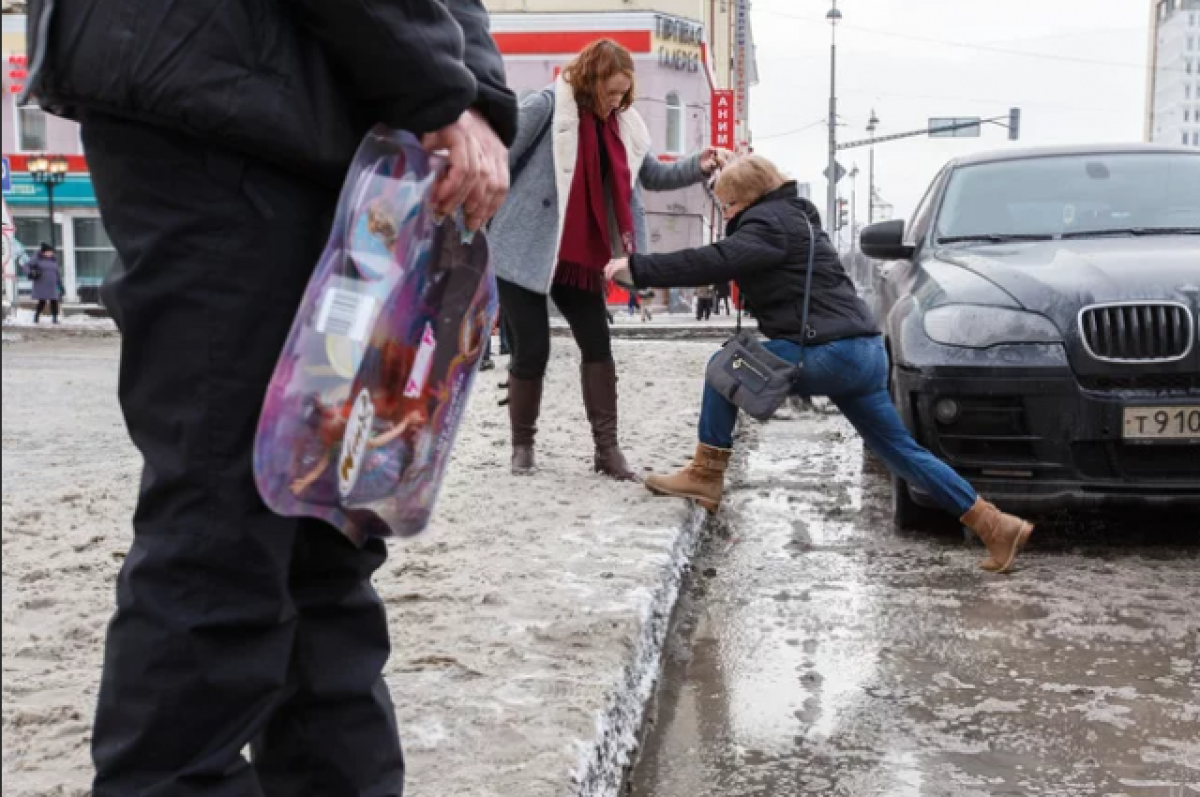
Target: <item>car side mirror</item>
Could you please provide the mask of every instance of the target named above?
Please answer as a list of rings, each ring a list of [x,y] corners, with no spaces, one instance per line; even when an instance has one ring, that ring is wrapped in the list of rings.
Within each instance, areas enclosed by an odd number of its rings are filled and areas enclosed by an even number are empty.
[[[877,260],[903,260],[911,258],[915,248],[904,244],[905,222],[902,220],[889,220],[867,226],[860,234],[861,251],[867,256]]]

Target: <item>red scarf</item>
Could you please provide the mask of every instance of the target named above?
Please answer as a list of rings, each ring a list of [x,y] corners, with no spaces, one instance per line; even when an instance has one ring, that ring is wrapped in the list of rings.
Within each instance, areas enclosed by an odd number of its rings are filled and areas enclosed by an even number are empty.
[[[606,190],[604,161],[608,164],[608,182],[612,189],[612,206],[624,254],[634,254],[635,238],[632,208],[632,179],[624,145],[621,139],[618,113],[612,113],[602,121],[591,110],[580,109],[578,158],[569,196],[555,279],[557,284],[598,292],[605,290],[603,270],[613,256]]]

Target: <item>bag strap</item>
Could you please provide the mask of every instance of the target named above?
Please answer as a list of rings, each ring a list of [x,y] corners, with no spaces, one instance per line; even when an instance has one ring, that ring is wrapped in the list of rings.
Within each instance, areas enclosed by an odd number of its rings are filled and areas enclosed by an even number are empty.
[[[815,252],[817,244],[815,237],[815,232],[811,222],[805,213],[804,218],[810,234],[809,253],[802,313],[802,323],[800,349],[805,347],[808,334],[808,324],[811,290],[815,261]]]
[[[530,144],[517,161],[513,168],[510,171],[510,184],[515,183],[517,178],[525,169],[552,125],[553,121],[553,107],[551,107],[545,121]]]
[[[800,349],[803,350],[807,336],[811,288],[815,263],[815,252],[817,243],[815,237],[815,231],[806,214],[804,217],[810,236],[804,298],[802,309],[802,323]],[[739,295],[736,330],[739,335],[742,330],[742,311],[743,301],[739,291]]]
[[[553,118],[553,109],[552,107],[546,119],[533,140],[510,170],[510,186],[515,185],[517,178],[525,169],[536,152],[538,147],[552,126]],[[486,229],[490,230],[493,219],[487,223]]]

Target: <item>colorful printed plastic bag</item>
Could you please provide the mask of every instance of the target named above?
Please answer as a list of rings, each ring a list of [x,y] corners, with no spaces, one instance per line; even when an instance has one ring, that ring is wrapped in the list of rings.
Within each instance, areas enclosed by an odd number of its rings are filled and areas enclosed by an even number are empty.
[[[427,527],[496,309],[496,298],[484,236],[466,234],[456,220],[436,221],[428,200],[441,160],[426,154],[411,135],[377,128],[363,141],[344,185],[330,239],[311,279],[271,383],[257,432],[254,463],[259,491],[272,511],[288,516],[310,516],[327,520],[359,543],[370,536],[413,536]]]

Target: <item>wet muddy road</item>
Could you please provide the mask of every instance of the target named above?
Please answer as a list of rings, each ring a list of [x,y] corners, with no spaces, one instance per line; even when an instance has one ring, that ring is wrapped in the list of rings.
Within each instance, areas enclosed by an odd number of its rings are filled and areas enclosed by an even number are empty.
[[[961,535],[896,534],[889,524],[890,485],[884,474],[863,461],[859,443],[841,417],[808,415],[762,428],[756,449],[747,455],[744,483],[730,498],[726,527],[714,534],[700,557],[669,643],[656,713],[629,789],[632,797],[782,797],[801,794],[858,797],[964,797],[1009,795],[1189,797],[1200,793],[1200,519],[1181,515],[1043,520],[1016,574],[995,577],[975,568],[983,549]]]

